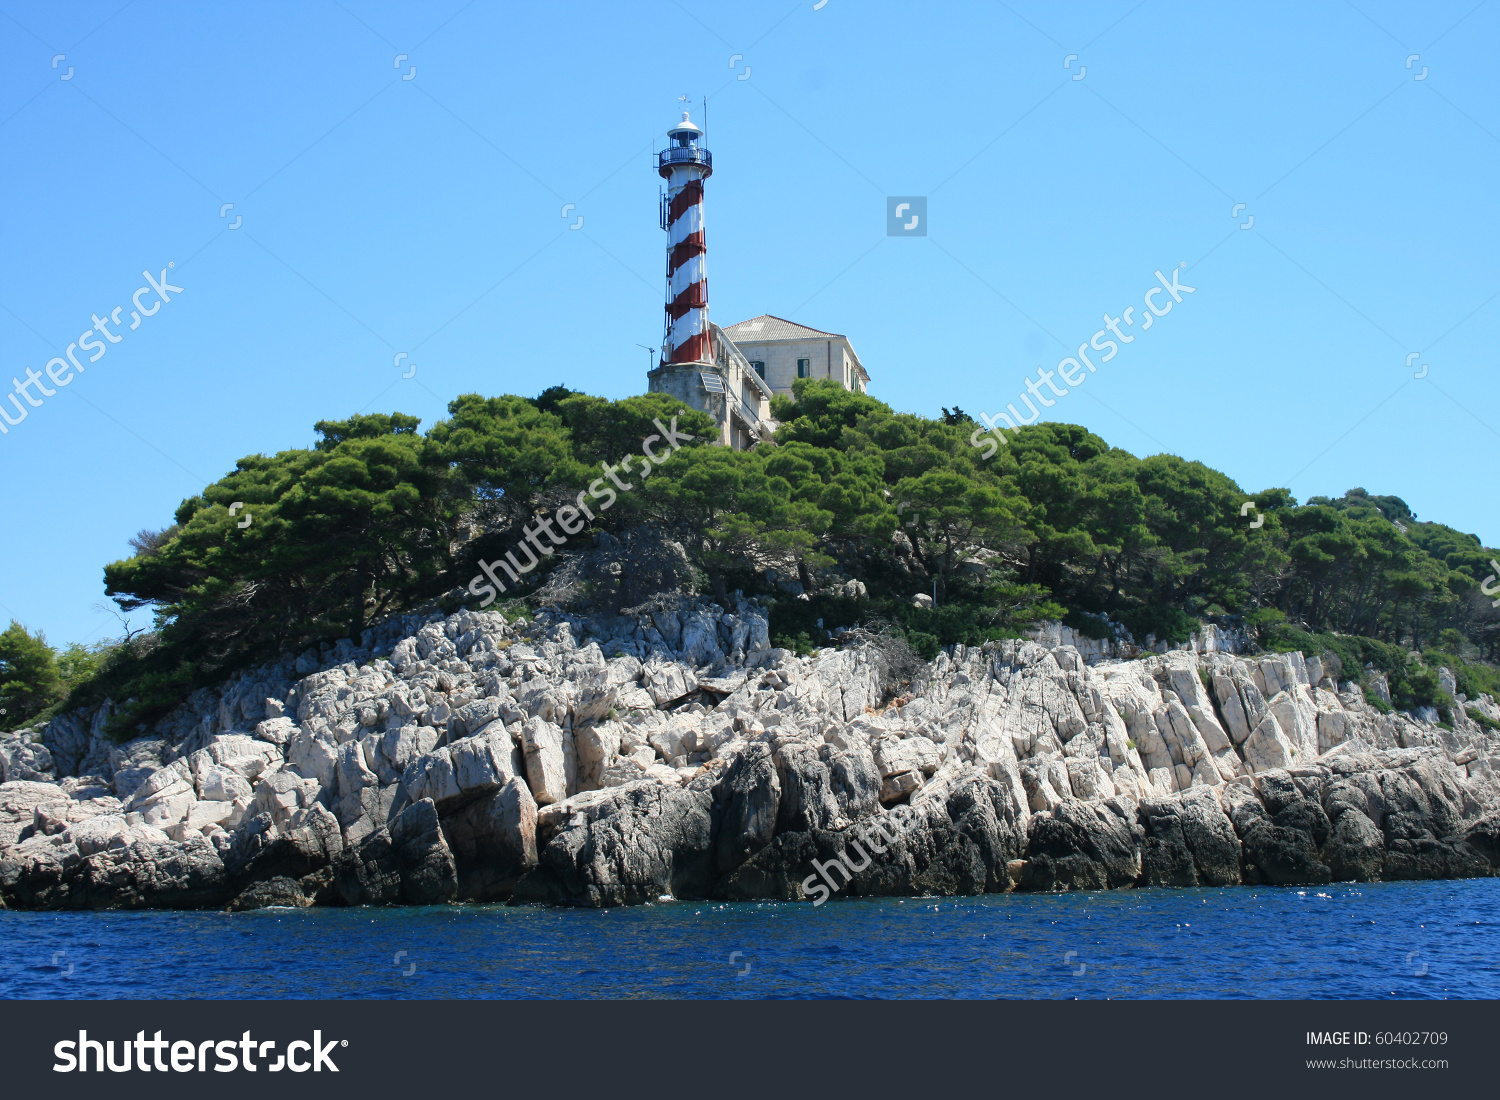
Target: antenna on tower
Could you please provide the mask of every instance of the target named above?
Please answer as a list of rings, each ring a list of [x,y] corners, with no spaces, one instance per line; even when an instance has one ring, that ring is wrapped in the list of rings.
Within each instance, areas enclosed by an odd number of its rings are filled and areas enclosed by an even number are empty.
[[[707,144],[708,126],[708,97],[706,93],[703,98],[703,140],[705,145]]]
[[[644,345],[637,344],[636,346],[641,347],[648,351],[648,373],[652,368],[651,363],[654,362],[654,356],[658,349],[653,347],[648,347]]]

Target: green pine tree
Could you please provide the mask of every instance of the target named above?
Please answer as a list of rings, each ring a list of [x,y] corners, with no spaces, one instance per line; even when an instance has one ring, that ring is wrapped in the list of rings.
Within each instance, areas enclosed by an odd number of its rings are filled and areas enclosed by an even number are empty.
[[[0,634],[0,709],[0,728],[15,729],[59,700],[63,692],[63,682],[58,668],[57,655],[39,631],[34,636],[14,619],[7,630]]]

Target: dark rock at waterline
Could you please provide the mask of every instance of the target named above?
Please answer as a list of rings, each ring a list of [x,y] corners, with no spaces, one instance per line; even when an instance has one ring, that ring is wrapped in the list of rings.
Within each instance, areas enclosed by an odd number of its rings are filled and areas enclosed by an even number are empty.
[[[1154,887],[1194,887],[1200,884],[1192,853],[1188,846],[1183,826],[1183,807],[1178,800],[1152,800],[1141,803],[1138,817],[1145,834],[1142,850],[1142,885]]]
[[[275,907],[303,908],[312,904],[312,899],[307,895],[299,881],[285,876],[279,876],[254,883],[236,896],[226,907],[233,913]]]
[[[132,908],[192,909],[217,907],[225,903],[229,887],[228,877],[218,853],[206,839],[198,838],[162,845],[148,845],[140,841],[128,846],[112,847],[85,860],[84,889],[89,908]]]
[[[501,789],[486,792],[442,818],[442,833],[455,860],[458,897],[464,900],[487,901],[507,899],[525,874],[537,865],[537,807],[529,790],[519,778],[510,778]]]
[[[343,854],[337,866],[337,889],[343,904],[441,904],[456,900],[458,887],[457,866],[441,830],[436,808],[429,798],[407,806],[388,827],[376,831],[355,849]]]
[[[1466,843],[1477,853],[1489,862],[1492,867],[1500,871],[1500,814],[1492,813],[1479,820],[1467,830],[1465,837]]]
[[[1027,841],[1026,831],[1011,814],[1001,786],[989,776],[975,778],[957,786],[947,800],[945,809],[957,832],[971,843],[984,871],[983,892],[1002,892],[1012,887],[1007,870],[1009,863],[1023,855]]]
[[[759,900],[797,901],[807,894],[803,884],[811,878],[810,888],[821,881],[830,894],[854,876],[843,865],[844,846],[841,837],[834,834],[793,831],[779,834],[719,882],[719,892],[725,899],[738,901]],[[835,884],[830,887],[817,869],[825,867],[827,876]]]
[[[706,783],[674,788],[648,782],[639,782],[619,787],[568,816],[538,853],[538,865],[518,883],[513,901],[598,907],[644,903],[666,895],[700,896],[712,879],[710,845],[712,834],[711,793]]]
[[[1331,880],[1331,869],[1319,859],[1319,849],[1310,830],[1298,826],[1312,818],[1299,793],[1292,797],[1281,785],[1273,787],[1271,797],[1265,800],[1255,791],[1234,783],[1227,790],[1229,817],[1241,842],[1244,858],[1244,880],[1247,884],[1288,885],[1323,884]],[[1288,777],[1267,775],[1275,783]],[[1280,807],[1274,817],[1271,807]]]
[[[1029,890],[1101,890],[1135,885],[1141,874],[1140,842],[1144,836],[1132,810],[1114,798],[1105,803],[1064,802],[1048,815],[1036,815],[1029,836],[1022,888]]]
[[[714,865],[719,876],[730,876],[744,863],[770,844],[776,833],[781,794],[781,780],[769,745],[753,743],[732,762],[714,789]]]

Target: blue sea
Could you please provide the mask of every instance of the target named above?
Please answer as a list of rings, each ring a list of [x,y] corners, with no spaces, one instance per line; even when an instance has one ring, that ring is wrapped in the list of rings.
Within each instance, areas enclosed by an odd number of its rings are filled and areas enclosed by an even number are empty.
[[[1251,888],[833,901],[827,904],[671,902],[604,911],[491,906],[379,909],[266,910],[241,914],[201,912],[0,913],[0,998],[359,998],[1500,998],[1500,879],[1294,888]]]

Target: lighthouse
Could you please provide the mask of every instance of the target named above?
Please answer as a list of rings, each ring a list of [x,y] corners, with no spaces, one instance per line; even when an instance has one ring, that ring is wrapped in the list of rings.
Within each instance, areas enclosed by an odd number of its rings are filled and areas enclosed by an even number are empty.
[[[649,392],[669,394],[691,407],[707,413],[717,422],[719,445],[745,450],[770,437],[777,427],[769,407],[774,395],[790,395],[796,378],[836,378],[845,388],[864,392],[869,377],[845,337],[766,315],[742,323],[727,331],[709,320],[703,182],[713,173],[712,158],[705,145],[704,134],[683,109],[680,122],[667,131],[668,146],[657,154],[656,172],[667,182],[660,199],[660,225],[668,234],[666,255],[665,328],[659,363],[648,374]]]
[[[738,449],[750,448],[773,431],[768,406],[773,393],[720,328],[709,321],[703,182],[712,174],[712,157],[705,146],[703,131],[691,121],[689,111],[684,108],[680,122],[667,131],[668,146],[657,154],[657,172],[667,182],[660,199],[660,225],[668,234],[666,255],[665,329],[659,364],[647,374],[650,391],[668,393],[694,408],[710,413],[718,425],[718,443]]]
[[[709,330],[704,209],[704,182],[712,173],[712,158],[703,141],[703,132],[690,119],[688,110],[684,109],[680,123],[668,131],[669,146],[658,154],[658,173],[667,183],[662,202],[662,224],[668,235],[666,275],[667,283],[665,333],[661,359],[662,364],[712,363],[713,357]]]

